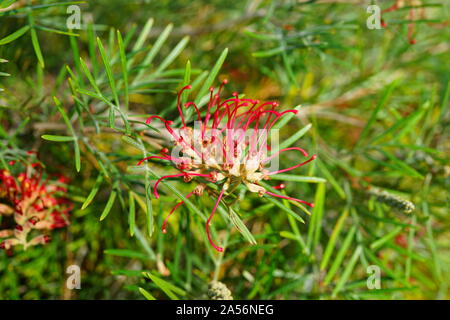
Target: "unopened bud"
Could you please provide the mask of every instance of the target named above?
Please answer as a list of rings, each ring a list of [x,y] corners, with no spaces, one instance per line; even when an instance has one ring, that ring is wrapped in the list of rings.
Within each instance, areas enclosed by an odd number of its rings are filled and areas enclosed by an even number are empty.
[[[415,205],[410,201],[401,198],[386,191],[384,191],[377,189],[371,189],[370,191],[369,189],[369,194],[375,196],[378,202],[383,203],[393,208],[408,214],[415,210]]]
[[[233,300],[232,294],[231,292],[224,283],[218,281],[214,281],[208,284],[208,297],[212,300]]]

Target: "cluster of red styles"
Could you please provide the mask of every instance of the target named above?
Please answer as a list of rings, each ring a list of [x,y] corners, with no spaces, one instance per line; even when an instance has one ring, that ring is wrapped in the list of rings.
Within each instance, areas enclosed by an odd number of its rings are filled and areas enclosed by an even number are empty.
[[[306,151],[298,147],[291,147],[272,152],[271,148],[268,143],[269,135],[277,121],[287,114],[296,114],[297,110],[278,111],[278,102],[261,102],[257,100],[239,97],[238,93],[233,93],[231,98],[221,99],[221,91],[228,80],[224,80],[218,90],[210,88],[209,102],[203,116],[195,102],[187,102],[182,106],[181,99],[185,90],[191,89],[190,85],[184,87],[178,94],[177,106],[180,118],[180,128],[174,129],[174,122],[155,115],[148,118],[145,123],[149,124],[156,118],[162,122],[170,138],[173,142],[169,148],[164,147],[158,155],[154,155],[141,160],[137,165],[142,165],[145,161],[156,159],[170,162],[173,167],[177,169],[178,173],[163,176],[154,184],[154,196],[159,199],[158,188],[161,181],[171,178],[179,178],[187,182],[196,181],[196,187],[184,197],[188,199],[193,196],[201,196],[206,190],[215,200],[215,204],[206,223],[206,232],[210,243],[217,251],[222,252],[223,248],[216,245],[212,240],[209,228],[212,219],[221,201],[226,205],[224,198],[229,197],[243,183],[250,192],[256,193],[261,197],[265,195],[302,203],[314,207],[311,203],[298,199],[271,192],[260,185],[260,180],[269,180],[271,176],[296,169],[315,159],[316,155],[309,156]],[[306,158],[290,168],[270,171],[267,165],[274,158],[287,151],[299,152],[299,156]],[[168,219],[176,209],[185,202],[181,201],[174,206],[163,223],[162,230],[165,234]],[[188,126],[186,119],[190,113],[197,118],[193,125]],[[283,189],[285,184],[280,184],[272,189]]]
[[[43,179],[43,167],[37,162],[28,163],[11,161],[9,164],[12,170],[0,169],[0,215],[2,216],[0,234],[0,248],[10,250],[13,246],[22,245],[24,249],[37,245],[49,243],[50,239],[49,232],[54,229],[65,227],[68,223],[69,213],[72,208],[72,203],[63,196],[67,191],[66,187],[67,179],[63,176],[50,180],[49,178]],[[29,152],[30,156],[34,155],[34,152]]]

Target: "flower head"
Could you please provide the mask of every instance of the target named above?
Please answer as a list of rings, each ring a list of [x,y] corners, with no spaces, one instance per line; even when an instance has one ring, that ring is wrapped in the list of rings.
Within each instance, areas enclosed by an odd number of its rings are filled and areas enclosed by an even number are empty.
[[[51,230],[64,227],[68,224],[69,213],[72,206],[70,202],[60,194],[67,191],[65,187],[67,179],[61,176],[56,180],[42,179],[43,168],[37,162],[21,166],[21,169],[17,168],[19,163],[11,162],[14,170],[15,174],[8,170],[4,169],[0,170],[0,214],[7,216],[11,216],[12,224],[14,224],[14,229],[8,229],[0,230],[0,247],[5,249],[9,249],[13,246],[18,245],[23,245],[24,249],[35,245],[48,243],[51,238],[46,234],[36,234],[38,230]],[[1,238],[6,238],[3,242]]]
[[[233,93],[231,98],[221,99],[221,93],[227,81],[225,79],[218,90],[210,89],[208,105],[202,113],[195,102],[187,102],[182,107],[181,98],[184,91],[191,89],[190,85],[184,87],[178,94],[178,101],[177,106],[180,118],[180,128],[175,129],[173,121],[167,120],[159,116],[152,116],[147,119],[147,124],[156,119],[162,121],[170,137],[174,142],[170,148],[163,148],[159,154],[140,160],[138,166],[148,160],[157,159],[170,161],[179,172],[161,177],[154,185],[154,196],[158,198],[158,187],[161,181],[171,178],[182,178],[186,183],[194,180],[199,183],[185,198],[189,198],[194,195],[201,196],[205,190],[216,197],[215,205],[206,223],[206,230],[208,238],[213,247],[220,252],[224,250],[212,241],[209,229],[210,223],[220,202],[242,184],[246,186],[248,190],[261,196],[267,195],[300,202],[312,207],[312,204],[302,200],[281,195],[268,191],[259,183],[263,180],[269,180],[271,176],[298,168],[315,159],[315,155],[310,157],[306,151],[297,147],[283,149],[267,154],[272,151],[269,142],[270,134],[278,120],[290,113],[296,114],[297,110],[278,111],[278,102],[262,102],[258,100],[240,97],[237,93]],[[288,151],[296,151],[306,159],[289,168],[270,170],[268,164],[282,153]],[[163,224],[162,229],[165,234],[168,217],[185,201],[180,201],[170,212]],[[192,125],[188,125],[187,116],[189,112],[194,113],[196,120]],[[284,188],[284,184],[274,187],[280,189]],[[211,184],[215,184],[219,188],[210,188]]]

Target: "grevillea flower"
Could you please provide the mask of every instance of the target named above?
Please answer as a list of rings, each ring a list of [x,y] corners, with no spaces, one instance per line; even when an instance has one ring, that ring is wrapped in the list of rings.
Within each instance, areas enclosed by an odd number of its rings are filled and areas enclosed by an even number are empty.
[[[155,119],[162,121],[171,139],[175,143],[169,148],[163,148],[159,154],[140,160],[138,166],[148,160],[157,159],[169,161],[177,169],[179,173],[165,175],[156,181],[154,188],[154,197],[159,198],[158,187],[162,180],[173,178],[181,178],[186,182],[195,181],[198,185],[185,197],[201,196],[205,190],[215,198],[215,204],[206,223],[206,231],[209,242],[219,252],[224,250],[212,241],[209,227],[220,202],[231,195],[236,188],[243,184],[252,192],[256,193],[261,197],[265,195],[299,202],[314,207],[310,202],[270,192],[260,185],[261,180],[269,180],[271,176],[298,168],[315,159],[315,155],[309,156],[306,151],[298,147],[292,147],[276,151],[269,155],[271,148],[268,141],[270,132],[274,131],[273,127],[279,119],[288,114],[296,114],[297,110],[278,111],[278,103],[271,101],[267,102],[246,98],[241,98],[237,93],[233,93],[231,98],[222,99],[220,95],[223,88],[228,81],[224,80],[218,90],[210,87],[209,102],[202,113],[195,103],[191,101],[181,106],[181,98],[184,91],[191,89],[190,85],[184,87],[178,94],[177,106],[180,118],[180,129],[174,129],[174,122],[155,115],[148,118],[146,122],[149,124]],[[305,158],[297,164],[289,168],[269,170],[268,164],[282,153],[290,151],[299,153],[299,157]],[[174,206],[163,223],[162,230],[165,234],[168,219],[178,207],[185,202],[181,201]],[[186,119],[191,110],[197,119],[190,127]],[[277,189],[284,189],[284,184],[273,187]]]
[[[39,163],[32,163],[27,165],[22,165],[17,174],[13,174],[12,172],[5,169],[0,170],[0,214],[8,218],[14,226],[10,229],[0,230],[0,248],[7,250],[16,245],[22,245],[25,250],[31,246],[48,243],[51,240],[47,232],[54,229],[65,227],[68,223],[69,213],[73,205],[65,198],[61,194],[67,191],[64,185],[68,182],[66,178],[61,176],[56,180],[50,181],[49,179],[43,180],[42,176],[43,170]],[[14,170],[23,163],[11,162]],[[47,231],[43,234],[37,231]]]

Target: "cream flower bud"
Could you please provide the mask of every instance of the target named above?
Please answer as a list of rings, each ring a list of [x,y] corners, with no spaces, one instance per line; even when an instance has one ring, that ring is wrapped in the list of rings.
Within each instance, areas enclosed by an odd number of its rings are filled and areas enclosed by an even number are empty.
[[[249,158],[245,163],[245,167],[247,172],[254,172],[259,168],[260,162],[255,158]]]
[[[263,196],[266,192],[265,188],[256,184],[245,182],[247,183],[245,183],[247,187],[251,192],[258,193],[259,196]]]

